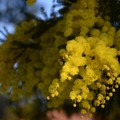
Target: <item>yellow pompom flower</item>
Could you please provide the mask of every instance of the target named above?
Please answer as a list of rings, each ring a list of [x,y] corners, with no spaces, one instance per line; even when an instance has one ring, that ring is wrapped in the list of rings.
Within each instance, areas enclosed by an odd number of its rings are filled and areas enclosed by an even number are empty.
[[[91,107],[90,110],[90,112],[95,113],[96,109],[95,107]]]
[[[83,96],[79,95],[75,98],[77,98],[77,102],[81,102],[82,98],[82,97]]]
[[[76,98],[76,94],[72,92],[70,94],[70,98],[71,100],[75,100]]]
[[[90,105],[88,101],[87,100],[83,100],[82,103],[83,108],[88,109],[90,109]]]

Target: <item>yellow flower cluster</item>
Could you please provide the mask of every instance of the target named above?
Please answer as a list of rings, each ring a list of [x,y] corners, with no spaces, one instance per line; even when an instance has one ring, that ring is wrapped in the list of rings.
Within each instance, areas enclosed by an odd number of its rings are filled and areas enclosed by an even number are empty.
[[[97,0],[77,0],[77,2],[72,5],[70,12],[67,13],[61,21],[60,21],[54,26],[48,29],[45,33],[38,37],[33,37],[37,30],[41,30],[37,26],[39,22],[35,21],[26,22],[22,22],[20,26],[17,27],[14,35],[8,35],[8,40],[4,44],[0,46],[0,81],[2,85],[0,88],[1,93],[6,93],[6,92],[10,86],[13,89],[10,95],[13,99],[17,98],[19,96],[32,96],[34,93],[33,89],[38,88],[47,99],[48,100],[47,104],[49,108],[52,107],[59,107],[63,104],[65,100],[72,100],[74,108],[75,107],[80,105],[81,113],[89,112],[94,113],[97,106],[105,107],[105,103],[112,97],[115,91],[120,85],[120,64],[118,59],[119,53],[120,48],[117,42],[119,39],[119,31],[116,31],[115,27],[112,26],[108,19],[103,19],[97,12]],[[19,63],[16,69],[12,66],[16,63]],[[32,48],[31,45],[37,44],[38,47]],[[22,85],[19,84],[22,82]]]
[[[68,80],[74,81],[73,85],[72,90],[69,95],[70,99],[76,102],[72,105],[75,107],[77,102],[77,104],[81,104],[81,102],[87,101],[88,105],[84,106],[84,104],[83,103],[83,108],[87,110],[92,112],[90,109],[94,106],[99,106],[100,104],[103,109],[107,100],[108,101],[120,84],[118,83],[119,79],[120,71],[120,65],[117,59],[117,49],[113,48],[110,47],[109,41],[109,37],[105,39],[106,41],[97,37],[91,37],[89,40],[89,37],[85,39],[84,37],[79,36],[74,40],[68,41],[66,46],[66,50],[63,57],[65,58],[65,62],[60,72],[60,82],[64,82]],[[93,97],[89,97],[89,95],[91,89],[95,93],[90,95]],[[96,42],[96,45],[94,46],[91,42]],[[94,102],[94,104],[90,104]]]
[[[60,39],[62,40],[57,45],[67,44],[65,45],[67,46],[59,50],[59,55],[60,59],[59,64],[59,74],[57,77],[59,86],[57,89],[55,84],[50,84],[49,90],[50,94],[47,98],[51,101],[48,101],[50,107],[55,107],[55,103],[53,106],[53,101],[59,103],[56,105],[60,106],[62,102],[58,102],[58,101],[62,101],[67,99],[71,99],[74,103],[73,104],[74,107],[82,105],[81,113],[91,112],[91,113],[95,112],[96,106],[101,106],[101,108],[104,108],[107,101],[112,97],[114,92],[119,86],[120,64],[117,57],[118,55],[118,49],[113,47],[116,41],[115,39],[116,31],[115,27],[112,26],[108,19],[103,19],[100,15],[95,16],[96,12],[96,6],[97,8],[96,1],[92,0],[89,3],[87,0],[81,1],[83,0],[78,0],[76,4],[73,5],[73,9],[67,14],[65,16],[63,20],[55,26],[60,29],[58,29],[57,33],[64,33],[64,36],[56,34],[56,29],[55,32],[56,36],[54,40],[55,43]],[[57,91],[57,95],[52,95],[51,89],[55,90],[54,93]],[[64,27],[61,30],[61,24]],[[54,46],[57,47],[56,44],[51,44]],[[68,39],[70,36],[71,40]]]
[[[70,36],[74,34],[75,35],[83,35],[87,34],[90,28],[94,26],[95,16],[95,11],[96,13],[95,8],[97,7],[96,2],[95,0],[87,1],[89,0],[79,0],[76,2],[77,3],[73,5],[72,9],[69,13],[65,15],[65,21],[64,19],[65,24],[63,29],[64,33],[65,38],[66,37]]]
[[[39,49],[33,49],[29,47],[30,43],[32,42],[36,42],[36,40],[33,41],[32,38],[29,38],[34,34],[34,30],[30,32],[29,30],[37,26],[37,21],[33,20],[29,22],[25,21],[21,23],[20,24],[16,29],[16,30],[14,34],[9,34],[7,37],[7,41],[0,45],[0,70],[0,81],[1,85],[0,89],[0,93],[3,94],[3,93],[8,95],[14,100],[18,99],[23,96],[32,96],[34,91],[33,92],[33,87],[38,83],[39,79],[39,75],[37,74],[42,65],[39,61],[40,61],[40,57],[39,59],[40,54]]]

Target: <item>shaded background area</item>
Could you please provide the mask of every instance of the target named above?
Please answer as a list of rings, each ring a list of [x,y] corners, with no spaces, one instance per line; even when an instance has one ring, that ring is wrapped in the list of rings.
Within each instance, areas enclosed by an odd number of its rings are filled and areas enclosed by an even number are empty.
[[[33,19],[44,20],[48,20],[52,18],[53,16],[53,11],[54,13],[57,17],[61,16],[58,11],[58,10],[62,8],[63,6],[58,3],[57,1],[53,0],[48,0],[50,1],[46,0],[42,1],[41,0],[37,0],[34,5],[31,6],[27,5],[25,0],[19,0],[21,1],[13,0],[0,0],[0,39],[2,40],[6,39],[6,34],[9,33],[14,33],[16,25],[22,21],[28,19]]]

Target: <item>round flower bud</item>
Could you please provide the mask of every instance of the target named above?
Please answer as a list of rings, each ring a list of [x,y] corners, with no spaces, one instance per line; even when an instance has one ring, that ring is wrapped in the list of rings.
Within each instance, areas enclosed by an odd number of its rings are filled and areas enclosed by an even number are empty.
[[[101,105],[101,108],[105,108],[105,105]]]
[[[110,100],[110,97],[108,96],[106,96],[106,100]]]

